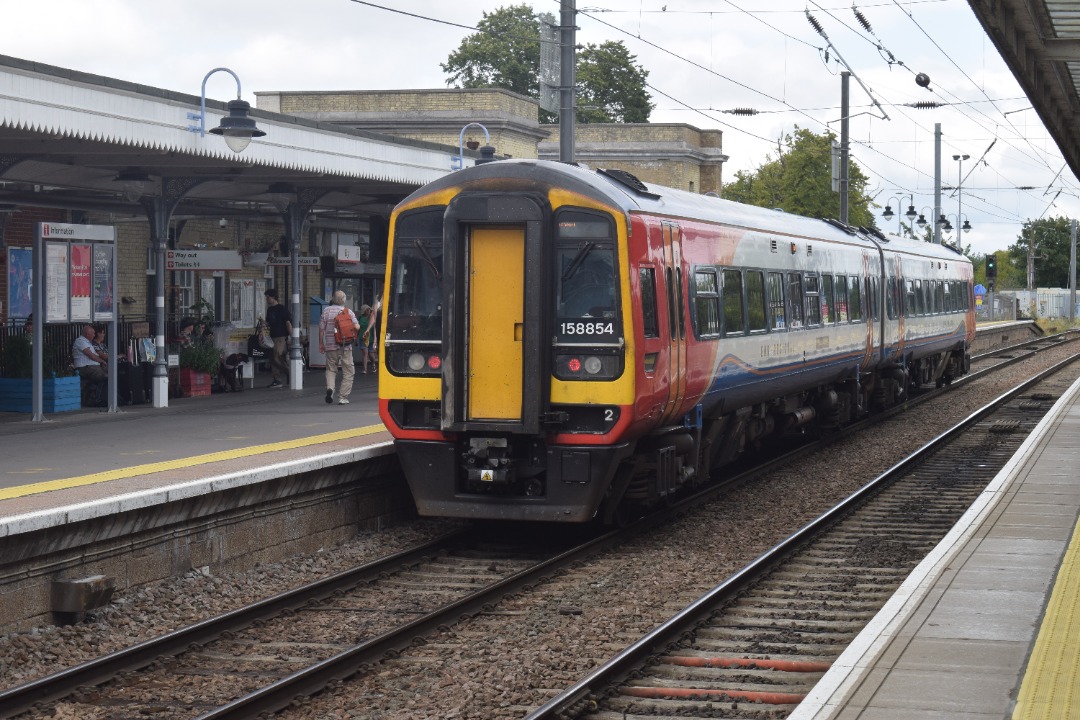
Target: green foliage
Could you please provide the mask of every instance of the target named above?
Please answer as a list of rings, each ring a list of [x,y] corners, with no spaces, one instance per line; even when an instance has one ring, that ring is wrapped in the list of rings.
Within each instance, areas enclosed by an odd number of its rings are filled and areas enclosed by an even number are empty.
[[[1065,216],[1026,221],[1015,243],[1008,248],[1008,262],[999,259],[999,270],[998,287],[1027,288],[1027,268],[1029,249],[1034,247],[1034,287],[1044,287],[1069,288],[1068,276],[1071,242],[1071,220]],[[1005,285],[1005,280],[1002,276],[1007,267],[1016,271],[1008,273],[1009,285]]]
[[[209,301],[202,299],[192,305],[190,309],[196,324],[202,323],[208,327],[212,326],[215,320],[215,314],[213,306]]]
[[[528,97],[540,98],[540,19],[528,4],[501,7],[484,15],[476,25],[480,32],[467,36],[441,67],[448,76],[447,85],[465,88],[502,88]],[[645,89],[648,72],[635,63],[637,57],[630,54],[622,42],[608,41],[600,45],[590,44],[577,53],[576,68],[577,121],[582,122],[647,122],[653,106]],[[541,122],[554,122],[557,118],[554,114],[540,110]]]
[[[3,348],[3,360],[4,378],[32,378],[32,347],[30,334],[9,335],[5,340]]]
[[[839,193],[832,191],[832,159],[831,146],[835,135],[829,132],[817,135],[808,130],[796,127],[794,133],[785,135],[778,144],[777,157],[767,156],[765,161],[754,172],[738,171],[734,180],[724,186],[723,197],[748,204],[781,209],[790,213],[819,218],[839,218]],[[866,190],[868,178],[855,162],[849,162],[849,199],[848,222],[853,225],[871,228],[877,227]]]
[[[590,43],[577,54],[576,83],[577,120],[586,123],[646,123],[654,106],[646,89],[646,81],[649,73],[636,63],[636,59],[621,42],[607,41],[598,46]]]
[[[181,367],[190,368],[198,372],[209,373],[217,373],[221,360],[221,351],[214,346],[212,342],[202,338],[195,338],[191,344],[181,347],[179,351],[179,363]]]

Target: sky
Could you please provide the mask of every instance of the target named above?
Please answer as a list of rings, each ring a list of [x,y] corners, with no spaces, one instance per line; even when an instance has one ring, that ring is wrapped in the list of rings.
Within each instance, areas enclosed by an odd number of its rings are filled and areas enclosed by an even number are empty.
[[[724,131],[725,181],[777,157],[778,139],[798,127],[839,133],[841,57],[854,74],[850,85],[852,158],[868,177],[879,215],[888,204],[898,216],[877,225],[892,233],[909,204],[930,219],[934,198],[934,125],[942,127],[942,183],[963,189],[943,191],[942,212],[971,222],[961,241],[979,255],[1015,244],[1024,221],[1055,216],[1080,217],[1080,184],[964,0],[756,0],[578,0],[578,44],[621,40],[646,71],[655,108],[650,119]],[[370,3],[357,0],[258,0],[154,2],[143,0],[37,0],[4,4],[5,26],[15,28],[0,47],[1,54],[196,95],[208,71],[226,66],[240,77],[243,98],[256,105],[254,91],[420,89],[448,87],[441,65],[488,11],[516,3],[490,0],[381,0]],[[223,101],[235,98],[235,81],[226,73],[214,73],[207,82],[207,97]],[[542,12],[559,13],[558,0],[519,0]],[[750,107],[759,114],[744,117],[722,111]],[[943,107],[916,110],[908,103],[939,102]],[[928,89],[915,84],[917,72],[930,76]]]

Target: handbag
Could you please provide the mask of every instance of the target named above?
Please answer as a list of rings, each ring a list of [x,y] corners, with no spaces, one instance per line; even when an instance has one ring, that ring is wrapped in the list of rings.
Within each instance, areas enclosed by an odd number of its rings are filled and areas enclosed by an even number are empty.
[[[257,331],[260,346],[265,349],[273,349],[274,345],[273,339],[271,338],[269,328],[267,324],[261,321],[260,322]]]

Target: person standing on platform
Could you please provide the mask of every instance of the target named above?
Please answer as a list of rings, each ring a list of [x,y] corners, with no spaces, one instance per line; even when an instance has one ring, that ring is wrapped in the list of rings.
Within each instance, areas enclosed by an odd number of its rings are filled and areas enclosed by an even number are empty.
[[[274,346],[271,355],[271,368],[273,379],[267,388],[276,388],[283,387],[288,378],[289,369],[286,354],[287,341],[292,331],[292,322],[291,313],[278,301],[278,294],[276,288],[271,288],[264,291],[269,305],[266,315],[266,320]]]
[[[361,326],[354,313],[345,306],[346,294],[339,290],[334,292],[331,303],[321,313],[319,325],[319,350],[325,355],[326,403],[332,403],[337,379],[337,371],[340,366],[342,377],[338,394],[338,404],[349,404],[348,396],[351,392],[355,373],[352,342],[340,343],[336,330],[338,323],[337,319],[340,314],[347,313],[357,334]]]
[[[361,365],[363,374],[367,374],[369,365],[374,352],[375,320],[375,309],[365,303],[360,309],[360,333]]]
[[[108,381],[107,362],[106,358],[96,353],[92,342],[95,336],[95,327],[91,324],[86,324],[81,335],[74,342],[72,346],[72,363],[76,371],[92,392],[89,401],[99,406],[107,405],[107,393]]]

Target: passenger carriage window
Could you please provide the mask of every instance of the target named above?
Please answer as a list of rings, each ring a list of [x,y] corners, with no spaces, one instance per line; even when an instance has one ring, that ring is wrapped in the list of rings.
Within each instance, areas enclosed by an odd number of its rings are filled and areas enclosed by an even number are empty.
[[[790,311],[789,316],[789,325],[792,329],[803,327],[803,301],[802,278],[800,274],[796,273],[788,273],[788,283],[787,281],[789,306]]]
[[[655,269],[650,267],[640,267],[639,272],[639,281],[641,289],[641,302],[643,335],[647,338],[659,338],[659,333],[657,309],[655,275]]]
[[[852,322],[861,321],[863,316],[862,303],[859,278],[852,275],[849,285],[849,315]]]
[[[695,333],[698,338],[713,337],[718,337],[720,333],[719,290],[716,269],[698,269],[694,271],[694,313]]]
[[[866,278],[866,297],[865,301],[867,318],[875,321],[881,318],[880,286],[879,277],[874,276]]]
[[[724,323],[726,336],[745,334],[743,306],[742,272],[735,270],[723,270]]]
[[[686,335],[685,331],[686,327],[684,311],[684,291],[682,277],[681,268],[676,268],[675,272],[676,278],[677,313],[679,334],[679,339],[685,339]]]
[[[666,267],[665,271],[669,316],[669,335],[671,339],[677,339],[678,335],[678,331],[676,325],[676,299],[673,273],[671,267]]]
[[[916,304],[915,285],[913,280],[905,280],[905,313],[907,317],[914,317],[917,313]]]
[[[752,333],[767,330],[767,323],[764,273],[760,271],[745,271],[744,276],[746,290],[748,325],[748,330]]]
[[[820,280],[817,275],[807,275],[804,280],[804,290],[806,305],[806,324],[815,326],[821,324],[821,313]]]
[[[767,298],[772,327],[775,329],[782,329],[786,328],[786,308],[784,292],[784,283],[783,274],[778,272],[770,272],[768,275],[768,298]]]
[[[836,322],[836,308],[834,300],[834,278],[830,275],[826,275],[822,277],[822,316],[825,323],[831,324]]]
[[[848,311],[848,285],[846,276],[841,275],[836,277],[835,286],[835,304],[837,321],[843,323],[847,323],[849,318]]]

